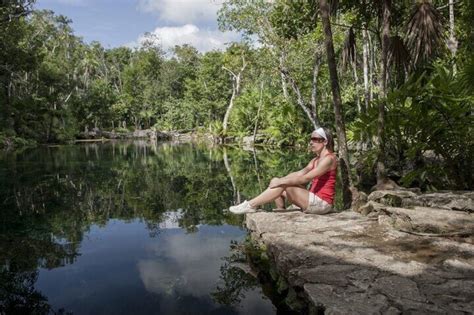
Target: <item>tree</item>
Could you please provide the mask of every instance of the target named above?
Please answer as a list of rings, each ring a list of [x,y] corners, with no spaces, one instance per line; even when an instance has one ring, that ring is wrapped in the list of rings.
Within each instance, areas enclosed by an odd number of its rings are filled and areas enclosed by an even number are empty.
[[[231,76],[232,84],[232,92],[226,112],[224,116],[223,123],[223,134],[225,135],[227,132],[228,122],[232,108],[233,108],[236,97],[238,97],[241,91],[242,77],[244,71],[248,64],[245,54],[246,54],[245,47],[239,47],[235,45],[230,47],[227,51],[227,54],[225,55],[226,63],[223,67],[223,69],[229,72]],[[239,64],[240,69],[236,70],[230,68],[227,64],[228,62],[230,66],[235,66],[236,61],[235,58],[239,59],[240,56],[241,61],[241,65]]]
[[[352,185],[352,181],[350,175],[350,167],[346,141],[345,126],[342,107],[342,104],[339,87],[339,82],[336,65],[336,60],[334,51],[330,21],[329,16],[330,12],[327,0],[320,0],[319,4],[325,37],[325,42],[327,57],[327,61],[330,74],[331,86],[333,98],[335,118],[338,143],[338,148],[340,160],[340,169],[342,181],[344,208],[350,208],[352,200],[352,195],[351,191]]]
[[[14,0],[10,1],[2,1],[0,8],[0,101],[3,105],[1,109],[0,127],[4,128],[10,132],[14,133],[14,123],[13,92],[14,78],[20,72],[27,69],[33,65],[35,60],[34,49],[29,49],[30,47],[21,46],[18,44],[25,39],[28,26],[26,22],[25,17],[31,13],[31,8],[34,1],[30,0]]]
[[[292,73],[286,61],[287,51],[287,47],[299,38],[308,34],[314,29],[315,21],[317,15],[313,1],[307,1],[299,2],[283,0],[277,1],[273,4],[262,1],[251,2],[239,0],[231,0],[223,4],[219,14],[219,23],[222,30],[226,29],[243,31],[247,35],[257,35],[261,41],[273,50],[274,61],[281,77],[281,85],[285,94],[287,81],[296,95],[296,102],[303,111],[314,129],[319,122],[315,112],[311,110],[303,95],[302,89]],[[316,57],[311,68],[316,68],[320,60]]]
[[[383,27],[382,36],[382,63],[381,80],[382,100],[379,101],[378,109],[377,147],[378,147],[377,166],[377,183],[380,184],[386,180],[386,170],[384,161],[386,156],[385,151],[385,141],[384,137],[385,119],[385,100],[387,96],[388,55],[388,50],[390,42],[390,28],[391,6],[391,0],[383,0],[383,18],[382,29]]]

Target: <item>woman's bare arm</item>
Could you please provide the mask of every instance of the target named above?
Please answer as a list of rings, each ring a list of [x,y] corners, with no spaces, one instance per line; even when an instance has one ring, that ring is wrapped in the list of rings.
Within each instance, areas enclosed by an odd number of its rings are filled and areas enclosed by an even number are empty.
[[[333,163],[333,159],[329,156],[325,156],[321,161],[320,160],[317,166],[311,169],[312,160],[305,168],[300,171],[292,173],[282,178],[274,180],[270,183],[270,188],[273,188],[283,186],[294,186],[303,185],[307,183],[316,177],[320,176],[324,174],[331,169]],[[306,170],[306,172],[303,171]]]
[[[304,168],[298,171],[290,173],[287,175],[279,179],[289,179],[291,178],[304,176],[306,174],[312,169],[312,165],[314,160],[313,158]]]

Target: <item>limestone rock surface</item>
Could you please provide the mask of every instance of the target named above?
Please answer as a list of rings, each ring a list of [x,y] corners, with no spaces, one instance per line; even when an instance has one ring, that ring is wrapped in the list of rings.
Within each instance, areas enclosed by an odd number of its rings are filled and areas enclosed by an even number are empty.
[[[474,213],[474,191],[444,191],[433,193],[422,194],[407,190],[379,190],[373,192],[368,196],[368,200],[383,204],[390,206],[401,207],[411,207],[416,206],[437,208],[440,209],[461,211]]]
[[[352,211],[323,215],[304,214],[298,211],[282,213],[259,212],[246,215],[246,223],[253,240],[265,246],[268,254],[280,274],[296,292],[301,292],[310,303],[330,314],[474,314],[474,237],[469,233],[460,236],[456,234],[440,237],[435,233],[428,237],[405,232],[401,227],[407,220],[406,229],[429,224],[428,216],[433,222],[440,220],[452,229],[474,229],[474,218],[472,213],[418,207],[411,209],[392,207],[373,201],[373,208],[366,216]],[[402,222],[392,222],[397,219]]]

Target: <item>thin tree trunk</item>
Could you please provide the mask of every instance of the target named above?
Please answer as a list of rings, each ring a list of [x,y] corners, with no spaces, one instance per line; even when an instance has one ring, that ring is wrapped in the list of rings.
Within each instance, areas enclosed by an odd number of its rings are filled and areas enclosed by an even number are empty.
[[[243,55],[242,58],[242,66],[240,70],[237,75],[235,74],[230,70],[224,67],[223,68],[229,72],[231,73],[233,81],[233,86],[231,98],[229,102],[229,105],[226,111],[223,122],[223,130],[224,136],[227,132],[228,122],[232,108],[233,108],[235,98],[240,94],[241,84],[241,76],[247,65],[247,64]]]
[[[379,102],[378,109],[377,132],[377,145],[378,151],[376,173],[377,171],[377,183],[380,183],[386,180],[385,155],[385,137],[384,133],[385,123],[385,106],[387,94],[388,52],[390,29],[391,5],[391,0],[383,0],[383,20],[382,41],[381,86],[382,98]]]
[[[224,136],[227,132],[228,124],[229,117],[234,104],[234,100],[237,94],[237,91],[240,86],[240,72],[238,75],[233,77],[232,92],[228,107],[225,114],[223,122],[223,130]]]
[[[448,42],[448,46],[451,52],[453,59],[455,58],[457,49],[457,41],[455,37],[455,31],[454,26],[455,28],[454,11],[454,0],[449,0],[449,19],[450,33],[450,37]],[[453,62],[453,71],[455,75],[457,71],[455,62],[454,64]]]
[[[355,93],[357,108],[358,108],[358,112],[361,113],[362,111],[359,94],[359,84],[357,70],[357,63],[355,59],[352,63],[353,72],[354,78],[355,91],[357,92]]]
[[[258,126],[258,121],[261,109],[263,102],[263,89],[264,83],[265,82],[261,81],[260,92],[260,100],[259,105],[256,116],[255,121],[254,129],[253,134],[253,142],[255,146],[255,144],[256,138]]]
[[[327,0],[319,0],[320,9],[325,38],[325,43],[327,55],[327,59],[331,83],[333,97],[335,118],[338,143],[339,160],[342,182],[344,208],[350,208],[352,201],[352,182],[350,176],[350,167],[346,140],[345,127],[342,108],[342,103],[340,94],[340,90],[337,72],[335,53],[334,51],[332,34],[329,15],[329,6]]]
[[[282,89],[285,100],[288,100],[289,98],[288,92],[286,79],[283,73],[280,72]],[[285,54],[282,50],[279,60],[280,64],[280,68],[283,68],[285,63],[284,61],[285,59]]]
[[[370,99],[373,100],[374,98],[374,91],[373,86],[378,84],[378,82],[376,82],[377,78],[376,74],[378,70],[377,68],[376,57],[376,49],[371,36],[370,32],[368,32],[369,48],[370,53],[369,80],[370,84],[369,88],[370,94]]]
[[[312,91],[311,98],[311,110],[315,121],[319,121],[318,117],[317,98],[317,83],[319,75],[319,71],[321,62],[321,56],[318,51],[315,54],[315,59],[313,69]]]
[[[367,29],[363,28],[365,29],[362,31],[363,43],[363,67],[364,89],[364,94],[365,98],[364,102],[364,106],[362,106],[362,113],[366,113],[369,107],[370,102],[369,79],[369,48],[368,33]]]
[[[6,99],[5,100],[5,126],[7,130],[12,131],[13,131],[14,127],[14,121],[12,117],[12,111],[13,113],[11,102],[11,87],[10,89],[11,84],[10,77],[5,84],[4,89],[5,87],[5,95]]]

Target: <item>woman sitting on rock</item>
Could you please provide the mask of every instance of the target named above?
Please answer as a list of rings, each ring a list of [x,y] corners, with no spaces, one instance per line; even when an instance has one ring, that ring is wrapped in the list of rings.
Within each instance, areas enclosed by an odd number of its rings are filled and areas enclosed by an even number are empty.
[[[331,133],[325,128],[319,128],[312,132],[310,141],[311,151],[317,156],[310,161],[306,167],[296,172],[291,173],[281,178],[273,178],[270,182],[269,187],[259,195],[251,200],[229,208],[230,212],[237,214],[255,212],[258,207],[269,202],[275,201],[277,209],[285,209],[285,200],[301,208],[305,213],[322,214],[326,214],[332,210],[334,201],[337,165],[337,159],[333,152],[334,148],[334,142]],[[309,191],[303,186],[312,181]]]

